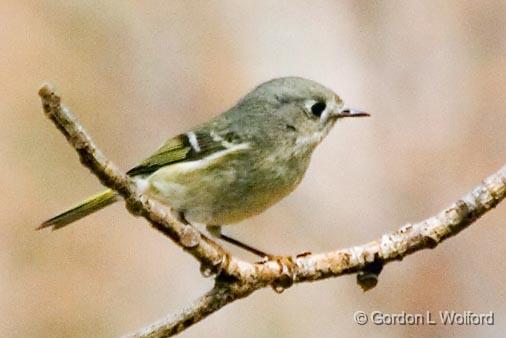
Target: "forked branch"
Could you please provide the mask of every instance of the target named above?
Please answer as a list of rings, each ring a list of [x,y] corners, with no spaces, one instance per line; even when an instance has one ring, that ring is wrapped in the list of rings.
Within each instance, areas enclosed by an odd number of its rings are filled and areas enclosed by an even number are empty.
[[[426,248],[433,248],[446,239],[460,232],[504,199],[506,195],[506,166],[487,178],[473,190],[438,214],[418,223],[405,225],[396,231],[385,234],[380,238],[365,244],[325,253],[303,255],[295,257],[277,257],[262,263],[250,263],[231,256],[225,249],[190,225],[181,223],[170,213],[168,208],[140,194],[130,179],[104,156],[96,147],[87,133],[68,108],[61,105],[60,98],[49,85],[44,85],[39,91],[44,112],[65,136],[69,142],[77,152],[83,165],[90,169],[104,185],[118,192],[125,200],[127,209],[135,215],[143,217],[153,226],[198,260],[205,275],[215,275],[215,283],[212,289],[179,314],[165,319],[134,335],[140,337],[168,337],[178,333],[235,300],[248,296],[258,289],[269,286],[279,292],[296,283],[316,280],[359,272],[358,282],[366,289],[375,285],[377,276],[384,264],[401,259],[410,254]]]

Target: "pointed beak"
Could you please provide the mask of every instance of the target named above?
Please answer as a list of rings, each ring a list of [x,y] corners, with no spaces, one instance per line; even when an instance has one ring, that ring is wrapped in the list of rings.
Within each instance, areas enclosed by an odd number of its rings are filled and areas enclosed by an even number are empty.
[[[343,108],[338,114],[335,115],[339,118],[346,117],[366,117],[370,116],[370,114],[356,109],[345,107],[347,108]]]

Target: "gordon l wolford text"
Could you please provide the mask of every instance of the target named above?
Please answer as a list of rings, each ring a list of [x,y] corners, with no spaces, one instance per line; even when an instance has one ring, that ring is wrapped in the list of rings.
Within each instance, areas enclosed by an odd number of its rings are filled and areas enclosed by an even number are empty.
[[[425,313],[408,313],[404,311],[397,313],[386,313],[379,311],[374,311],[370,314],[370,318],[373,324],[378,325],[450,325],[468,325],[472,326],[487,325],[494,325],[494,314],[491,310],[489,313],[476,313],[472,311],[467,311],[461,312],[446,310],[438,311],[439,316],[435,316],[432,312],[428,311]]]

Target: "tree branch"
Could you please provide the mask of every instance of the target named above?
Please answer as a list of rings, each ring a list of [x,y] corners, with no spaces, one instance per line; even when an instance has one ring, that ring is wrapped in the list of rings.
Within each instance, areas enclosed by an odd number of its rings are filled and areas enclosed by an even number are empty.
[[[125,199],[128,210],[135,215],[144,217],[157,229],[177,243],[185,250],[191,254],[204,265],[213,266],[218,266],[227,254],[221,247],[189,225],[184,224],[175,219],[167,209],[155,201],[149,200],[140,194],[130,178],[120,171],[114,164],[110,162],[94,144],[80,123],[66,107],[61,106],[60,99],[48,85],[43,85],[39,91],[44,111],[46,115],[66,137],[68,141],[78,153],[82,164],[90,169],[104,185],[116,191]]]
[[[233,257],[225,249],[192,226],[181,223],[172,215],[166,207],[140,194],[134,183],[99,151],[87,133],[68,108],[61,105],[60,98],[49,85],[44,85],[39,91],[44,112],[65,136],[69,142],[79,154],[81,162],[95,174],[104,185],[118,192],[125,200],[127,209],[135,215],[144,217],[156,228],[199,261],[204,275],[209,276],[215,274],[215,285],[211,290],[199,298],[189,307],[176,316],[167,318],[135,335],[141,337],[168,337],[178,333],[230,303],[246,296],[263,287],[270,286],[277,292],[281,292],[295,283],[318,280],[358,272],[358,281],[365,290],[376,284],[377,278],[384,264],[401,259],[410,254],[423,249],[436,247],[442,241],[457,234],[495,206],[506,197],[506,166],[487,178],[472,191],[438,214],[418,223],[405,225],[396,231],[385,234],[381,238],[359,246],[318,254],[310,254],[294,257],[277,257],[262,263],[253,264]]]
[[[163,319],[156,323],[131,336],[132,337],[140,337],[153,338],[170,337],[184,330],[190,326],[200,321],[238,298],[242,298],[254,291],[247,286],[242,288],[239,284],[233,283],[223,283],[217,282],[213,288],[193,302],[191,305],[177,314]]]

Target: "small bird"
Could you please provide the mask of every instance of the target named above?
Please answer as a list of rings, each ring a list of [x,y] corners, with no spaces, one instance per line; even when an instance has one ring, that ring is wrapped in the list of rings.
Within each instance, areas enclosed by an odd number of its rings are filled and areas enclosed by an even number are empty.
[[[221,226],[238,222],[262,212],[292,192],[301,181],[308,167],[313,151],[340,118],[369,116],[368,113],[349,108],[333,91],[313,81],[298,77],[283,77],[266,82],[255,88],[229,110],[185,133],[168,140],[153,154],[127,173],[137,184],[142,193],[170,206],[181,222],[205,224],[211,234],[260,256],[267,256],[264,252],[222,234]],[[91,197],[69,210],[42,223],[37,229],[49,227],[58,229],[101,209],[119,200],[119,194],[109,189]]]

